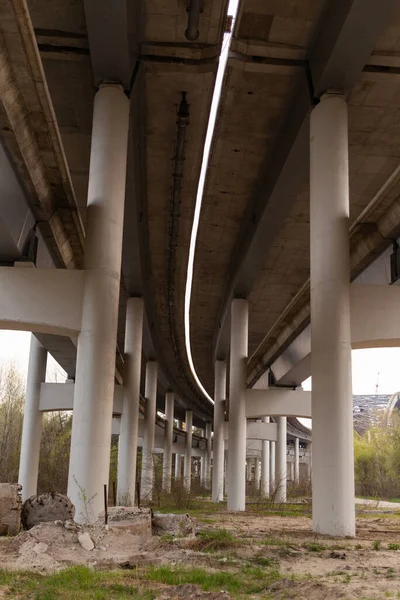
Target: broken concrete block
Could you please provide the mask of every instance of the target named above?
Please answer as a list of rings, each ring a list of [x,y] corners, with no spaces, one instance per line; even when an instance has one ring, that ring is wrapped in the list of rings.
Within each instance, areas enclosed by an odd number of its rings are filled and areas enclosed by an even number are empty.
[[[46,552],[48,548],[48,544],[47,544],[43,542],[40,542],[36,544],[33,549],[34,552],[39,555],[44,553]]]
[[[94,549],[94,544],[88,532],[84,532],[84,533],[78,535],[78,540],[81,545],[85,550],[90,551]]]
[[[157,535],[171,534],[175,536],[186,537],[195,535],[195,524],[188,514],[170,514],[154,513],[152,521],[153,529],[153,533]]]
[[[21,525],[21,497],[19,491],[21,487],[17,484],[0,483],[0,535],[15,535],[19,533]]]
[[[129,507],[110,507],[108,510],[108,523],[110,528],[127,530],[134,535],[139,535],[152,536],[152,530],[151,509],[147,508]],[[104,511],[99,516],[98,523],[104,523]]]
[[[53,492],[31,496],[23,505],[22,510],[22,522],[24,529],[30,529],[40,523],[48,522],[73,520],[75,512],[75,508],[66,495]]]

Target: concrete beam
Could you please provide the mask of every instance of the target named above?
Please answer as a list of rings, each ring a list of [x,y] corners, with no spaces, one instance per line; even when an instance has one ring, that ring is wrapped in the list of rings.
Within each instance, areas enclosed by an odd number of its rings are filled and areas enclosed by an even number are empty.
[[[275,416],[297,416],[307,418],[311,418],[311,392],[307,392],[302,390],[291,390],[280,388],[269,388],[264,390],[256,389],[251,389],[246,391],[246,418],[261,418],[266,415]]]
[[[400,286],[360,284],[353,283],[350,287],[351,317],[351,341],[353,349],[377,347],[400,347],[400,321],[398,317],[398,307],[400,303]],[[276,384],[298,386],[311,375],[311,330],[309,325],[292,343],[271,366],[272,371],[276,379]]]
[[[122,84],[125,90],[129,90],[132,73],[131,55],[129,44],[129,26],[132,20],[132,16],[127,0],[83,0],[90,48],[91,60],[94,76],[94,83],[98,86],[101,82],[109,81]]]
[[[246,439],[249,440],[262,440],[277,441],[277,428],[276,423],[267,423],[247,422]],[[228,441],[229,437],[229,423],[225,421],[224,426],[224,441]]]
[[[39,410],[43,412],[58,411],[69,411],[73,410],[75,383],[41,383],[40,397]],[[118,415],[122,415],[123,401],[123,387],[116,385],[114,389],[114,399],[113,414]]]
[[[19,330],[62,335],[69,337],[76,337],[80,332],[82,317],[82,303],[85,272],[80,270],[46,269],[0,267],[0,329]]]

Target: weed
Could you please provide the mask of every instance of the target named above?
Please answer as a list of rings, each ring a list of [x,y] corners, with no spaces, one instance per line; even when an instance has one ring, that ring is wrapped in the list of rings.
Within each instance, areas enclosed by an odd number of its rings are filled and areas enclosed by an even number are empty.
[[[386,577],[387,579],[391,579],[395,578],[396,574],[394,569],[390,567],[387,571],[386,573]]]
[[[381,541],[379,540],[375,540],[372,544],[372,549],[377,551],[381,549]]]
[[[389,550],[393,550],[395,551],[400,550],[400,544],[398,543],[390,543],[388,544],[388,548]]]
[[[303,547],[311,552],[322,552],[326,550],[328,548],[322,544],[321,544],[314,542],[310,542],[312,543],[304,544]]]
[[[261,555],[257,555],[251,558],[251,562],[261,567],[266,567],[270,568],[277,567],[279,563],[278,562],[275,558],[271,558],[265,557]]]
[[[237,543],[233,536],[231,532],[230,532],[225,529],[221,529],[215,530],[206,531],[199,533],[196,543],[196,549],[200,550],[204,552],[213,552],[230,547],[237,545]]]

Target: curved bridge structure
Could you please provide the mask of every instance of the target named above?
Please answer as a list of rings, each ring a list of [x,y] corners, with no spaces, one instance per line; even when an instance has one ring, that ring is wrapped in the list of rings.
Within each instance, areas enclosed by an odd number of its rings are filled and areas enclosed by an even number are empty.
[[[172,473],[181,474],[180,457],[184,453],[184,484],[190,487],[192,452],[201,458],[203,484],[212,480],[212,500],[223,499],[225,458],[228,509],[245,510],[247,457],[261,460],[256,469],[264,496],[270,492],[270,480],[278,482],[277,501],[285,501],[288,458],[298,481],[301,460],[310,459],[311,433],[296,417],[313,417],[312,446],[313,528],[321,534],[355,536],[351,367],[351,348],[399,344],[398,303],[400,212],[400,131],[398,127],[400,104],[400,9],[396,0],[315,0],[304,3],[240,0],[233,16],[226,0],[183,1],[147,0],[0,0],[0,327],[33,331],[26,401],[20,475],[26,497],[36,490],[42,410],[74,408],[68,492],[81,515],[80,485],[94,500],[94,514],[101,508],[102,486],[108,479],[111,431],[120,432],[118,498],[133,501],[137,476],[150,499],[152,486],[152,453],[163,446],[163,486],[170,490]],[[68,382],[49,392],[43,379],[49,351],[68,373]],[[313,395],[301,390],[301,383],[312,373]],[[135,473],[138,444],[143,452],[142,473]],[[205,433],[201,443],[193,433],[193,427]]]

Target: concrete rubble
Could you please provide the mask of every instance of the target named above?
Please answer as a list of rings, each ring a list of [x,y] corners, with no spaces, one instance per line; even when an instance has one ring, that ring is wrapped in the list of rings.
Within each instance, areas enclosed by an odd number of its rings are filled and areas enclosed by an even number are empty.
[[[80,544],[85,550],[89,551],[93,550],[95,546],[93,541],[88,532],[84,532],[78,535],[78,540]]]
[[[172,535],[182,537],[194,537],[195,533],[195,524],[188,514],[172,514],[154,513],[152,519],[153,533],[157,535],[171,534]]]
[[[24,529],[29,529],[41,523],[59,521],[64,522],[68,520],[73,520],[75,513],[75,509],[68,497],[62,494],[54,492],[36,495],[30,497],[23,505],[21,518]]]
[[[16,484],[0,483],[0,535],[15,535],[20,531],[21,525],[21,503],[20,486]]]
[[[152,535],[152,513],[150,508],[127,507],[117,506],[117,507],[108,507],[108,524],[114,527],[129,530],[131,534],[140,535]],[[103,511],[99,516],[98,523],[100,524],[104,524],[105,519]]]

